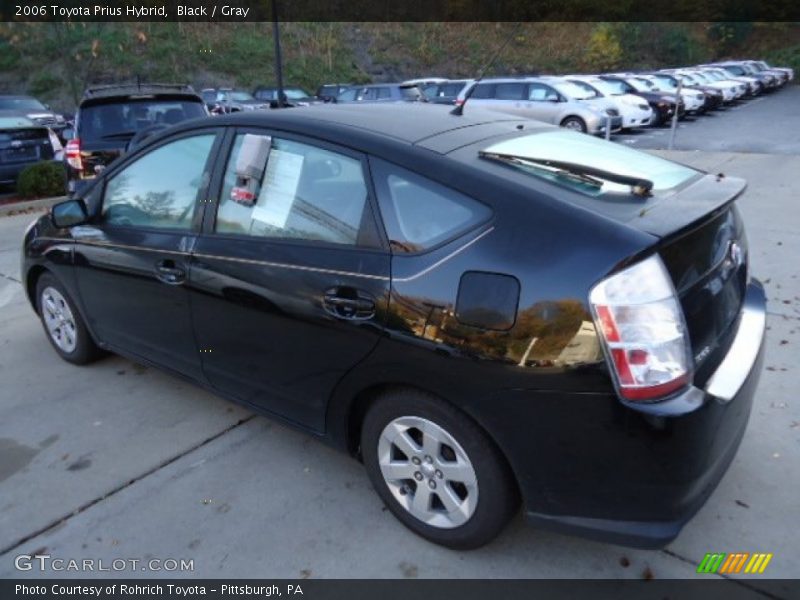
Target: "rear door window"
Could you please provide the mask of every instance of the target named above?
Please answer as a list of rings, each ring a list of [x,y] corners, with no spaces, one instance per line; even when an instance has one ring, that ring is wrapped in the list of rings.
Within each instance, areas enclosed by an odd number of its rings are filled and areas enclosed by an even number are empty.
[[[373,157],[370,161],[380,208],[391,247],[396,252],[418,252],[430,249],[459,235],[489,219],[491,211],[487,206],[461,193],[400,167]]]
[[[367,188],[362,161],[333,151],[293,140],[274,138],[266,134],[245,133],[237,135],[227,164],[215,227],[217,233],[244,235],[264,238],[315,241],[355,246],[363,243],[362,231],[375,224],[369,209]]]

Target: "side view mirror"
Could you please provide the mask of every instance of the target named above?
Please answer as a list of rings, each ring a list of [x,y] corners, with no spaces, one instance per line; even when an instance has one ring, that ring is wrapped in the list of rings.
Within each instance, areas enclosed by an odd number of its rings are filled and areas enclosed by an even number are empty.
[[[550,97],[547,97],[547,101],[555,103],[557,103],[561,101],[559,97],[552,96],[548,96]]]
[[[62,132],[62,136],[65,140],[69,140],[74,139],[75,135],[75,132],[73,128],[65,128]]]
[[[86,223],[88,220],[88,214],[86,206],[82,199],[71,199],[52,206],[51,219],[55,227],[60,228],[66,228]]]

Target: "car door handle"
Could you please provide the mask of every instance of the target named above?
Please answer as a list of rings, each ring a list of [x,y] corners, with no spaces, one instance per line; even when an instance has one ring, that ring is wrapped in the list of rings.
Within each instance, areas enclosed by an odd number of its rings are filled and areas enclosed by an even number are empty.
[[[156,262],[155,269],[156,278],[160,281],[169,285],[181,285],[186,280],[186,271],[179,265],[170,259],[164,259]]]
[[[372,318],[375,313],[375,300],[370,294],[353,288],[344,287],[330,289],[326,291],[323,296],[323,306],[326,312],[340,319],[357,320],[364,320]]]

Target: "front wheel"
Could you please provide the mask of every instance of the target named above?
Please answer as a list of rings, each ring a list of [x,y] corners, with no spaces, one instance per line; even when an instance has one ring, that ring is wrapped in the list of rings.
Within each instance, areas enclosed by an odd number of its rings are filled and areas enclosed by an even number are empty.
[[[40,276],[37,282],[37,308],[49,341],[59,355],[66,361],[80,365],[89,363],[101,356],[102,352],[93,341],[80,314],[63,285],[48,272]]]
[[[422,393],[408,390],[390,393],[378,399],[369,409],[362,427],[361,448],[365,467],[374,487],[392,513],[408,528],[434,543],[457,549],[470,549],[482,546],[497,536],[514,513],[518,503],[515,483],[508,465],[496,447],[482,430],[465,415],[448,404]]]
[[[584,120],[579,117],[572,116],[564,119],[561,123],[561,127],[571,130],[583,133],[586,133],[588,130],[587,126]]]

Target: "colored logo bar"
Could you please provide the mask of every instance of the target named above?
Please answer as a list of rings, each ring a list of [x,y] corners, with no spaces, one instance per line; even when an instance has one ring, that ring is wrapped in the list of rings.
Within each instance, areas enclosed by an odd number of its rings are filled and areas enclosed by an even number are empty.
[[[760,574],[764,572],[767,566],[773,557],[773,553],[707,553],[697,568],[697,573],[722,574],[736,574],[740,573],[751,574]]]

